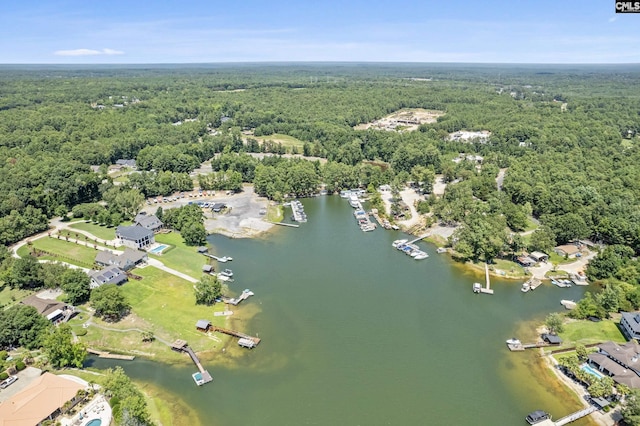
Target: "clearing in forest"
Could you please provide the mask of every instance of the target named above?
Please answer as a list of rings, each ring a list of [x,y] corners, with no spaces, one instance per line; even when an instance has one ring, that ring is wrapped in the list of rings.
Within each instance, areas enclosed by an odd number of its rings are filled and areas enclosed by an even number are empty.
[[[261,145],[267,141],[273,142],[275,144],[281,143],[285,147],[296,147],[302,150],[305,142],[291,136],[284,134],[275,133],[270,135],[264,136],[252,136],[254,135],[247,136],[247,140],[250,137],[257,140]],[[246,139],[244,142],[246,143]]]
[[[435,123],[438,117],[443,116],[446,112],[435,110],[429,110],[418,108],[413,108],[409,109],[402,109],[378,120],[374,120],[373,122],[360,124],[353,128],[357,130],[365,130],[370,128],[379,130],[394,131],[416,131],[421,124],[430,123]]]

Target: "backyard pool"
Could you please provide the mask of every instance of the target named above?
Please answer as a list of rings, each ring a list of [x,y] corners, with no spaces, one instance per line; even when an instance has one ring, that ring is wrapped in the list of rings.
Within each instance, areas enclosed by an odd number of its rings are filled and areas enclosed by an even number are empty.
[[[101,421],[100,419],[93,419],[89,422],[85,424],[87,425],[84,426],[100,426],[102,422]]]
[[[158,255],[162,253],[162,252],[170,246],[167,245],[160,245],[148,251],[150,252],[150,253]]]
[[[587,373],[592,375],[601,380],[604,376],[601,372],[596,369],[585,363],[580,368]]]

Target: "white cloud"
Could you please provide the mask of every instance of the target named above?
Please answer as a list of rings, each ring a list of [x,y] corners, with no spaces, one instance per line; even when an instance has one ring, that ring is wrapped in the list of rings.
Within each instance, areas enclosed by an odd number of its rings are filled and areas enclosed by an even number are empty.
[[[84,56],[107,55],[121,55],[125,52],[107,48],[101,49],[103,50],[87,49],[60,50],[54,52],[54,54],[58,56]]]

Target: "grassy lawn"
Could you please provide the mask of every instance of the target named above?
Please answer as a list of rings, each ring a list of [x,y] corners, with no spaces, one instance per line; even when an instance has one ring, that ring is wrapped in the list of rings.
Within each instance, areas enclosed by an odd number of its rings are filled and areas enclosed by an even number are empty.
[[[576,259],[565,259],[564,256],[561,256],[554,252],[552,252],[549,256],[549,262],[559,265],[572,263],[576,261]]]
[[[253,137],[261,143],[267,141],[271,141],[275,143],[281,143],[285,147],[291,147],[295,146],[301,149],[303,148],[304,142],[294,137],[288,135],[275,133],[268,136],[257,137]]]
[[[155,236],[156,242],[172,246],[160,255],[149,254],[149,256],[159,260],[164,263],[167,267],[180,271],[195,278],[200,278],[202,275],[202,266],[208,263],[209,259],[196,251],[196,247],[186,246],[180,234],[175,232],[164,234],[158,234]]]
[[[617,321],[609,320],[604,320],[600,322],[594,322],[585,320],[573,321],[566,323],[564,332],[559,334],[564,341],[563,346],[573,346],[578,343],[585,344],[597,343],[611,340],[615,342],[624,343],[626,340],[620,331],[617,325]]]
[[[71,225],[71,228],[82,230],[90,233],[100,239],[107,240],[113,240],[115,237],[115,227],[111,227],[103,226],[92,223],[82,222]]]
[[[89,248],[71,241],[67,242],[65,239],[61,239],[45,237],[32,241],[33,247],[47,252],[52,254],[39,257],[39,259],[43,259],[58,260],[84,267],[91,268],[94,262],[97,251],[93,248]],[[23,256],[29,254],[29,249],[26,245],[18,249],[18,255]]]
[[[0,308],[7,308],[11,306],[25,298],[33,293],[32,291],[17,289],[13,289],[1,282],[0,287]]]
[[[283,206],[279,205],[270,205],[272,204],[268,205],[267,210],[266,219],[271,222],[280,222],[283,220],[284,216],[284,210]]]

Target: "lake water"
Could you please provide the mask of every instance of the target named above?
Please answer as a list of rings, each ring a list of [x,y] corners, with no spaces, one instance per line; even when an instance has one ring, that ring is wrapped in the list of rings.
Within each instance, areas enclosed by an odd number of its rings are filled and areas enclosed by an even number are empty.
[[[209,238],[219,254],[232,256],[235,281],[229,286],[238,292],[247,287],[257,294],[243,304],[257,306],[261,311],[249,321],[231,324],[263,339],[259,347],[243,354],[231,368],[228,363],[206,365],[215,381],[200,388],[192,381],[193,365],[166,366],[144,360],[121,364],[132,378],[157,383],[182,397],[198,412],[204,425],[411,425],[523,425],[526,413],[541,408],[559,418],[580,407],[561,393],[557,393],[540,377],[535,351],[509,353],[504,342],[515,334],[523,340],[534,338],[533,330],[523,322],[542,320],[549,312],[561,310],[560,299],[580,299],[584,287],[562,289],[546,284],[533,292],[521,293],[520,282],[492,280],[495,296],[473,294],[472,283],[485,277],[466,273],[446,256],[436,254],[434,245],[418,243],[431,257],[418,262],[390,247],[393,240],[407,236],[399,232],[378,230],[364,234],[357,226],[347,201],[335,196],[302,200],[309,219],[297,229],[280,227],[262,240],[231,240],[216,235]],[[109,367],[118,362],[96,359],[94,366]],[[219,354],[224,361],[230,354]],[[242,313],[243,305],[233,309]]]

